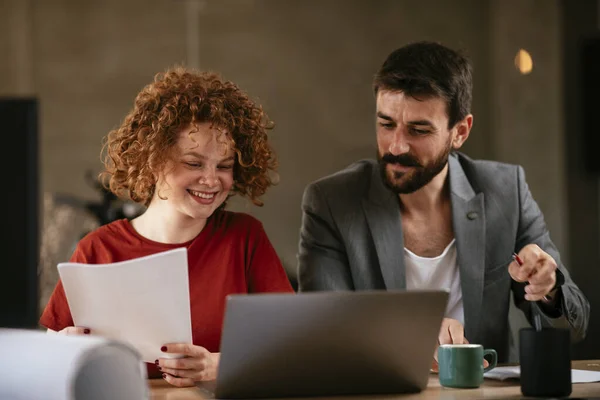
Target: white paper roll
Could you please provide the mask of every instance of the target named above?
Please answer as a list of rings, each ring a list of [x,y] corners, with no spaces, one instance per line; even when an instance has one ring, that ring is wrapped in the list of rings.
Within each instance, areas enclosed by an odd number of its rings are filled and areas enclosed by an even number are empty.
[[[30,330],[0,329],[0,354],[2,358],[0,365],[0,399],[29,400],[39,399],[50,400],[78,400],[82,399],[97,400],[129,400],[150,398],[145,365],[138,352],[124,343],[93,336],[67,336]]]

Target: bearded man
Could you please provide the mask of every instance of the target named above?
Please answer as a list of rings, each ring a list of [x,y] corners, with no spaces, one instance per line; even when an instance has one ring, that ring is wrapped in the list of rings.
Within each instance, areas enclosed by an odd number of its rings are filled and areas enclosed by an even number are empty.
[[[473,160],[458,151],[469,136],[473,122],[471,111],[472,89],[472,69],[467,57],[438,43],[418,42],[399,48],[389,55],[375,76],[377,160],[361,160],[341,171],[312,183],[305,190],[302,206],[303,215],[298,256],[299,291],[346,290],[393,290],[440,289],[449,291],[449,300],[439,336],[439,344],[475,342],[497,350],[499,362],[507,362],[509,350],[509,297],[512,293],[516,305],[532,322],[534,309],[539,308],[543,327],[569,327],[574,342],[585,337],[589,318],[589,302],[571,279],[549,234],[541,211],[530,194],[522,167],[491,161]]]

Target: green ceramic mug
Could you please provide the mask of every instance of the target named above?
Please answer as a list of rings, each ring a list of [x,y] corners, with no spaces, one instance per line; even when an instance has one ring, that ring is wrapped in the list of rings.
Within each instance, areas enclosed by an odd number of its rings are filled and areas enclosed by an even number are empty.
[[[497,354],[495,350],[491,349],[483,349],[482,345],[474,344],[451,344],[447,345],[442,345],[438,348],[439,380],[441,385],[446,387],[461,388],[478,388],[483,382],[483,374],[493,368],[497,365]],[[484,356],[491,356],[486,358],[489,363],[488,367],[484,369],[483,364],[483,360]]]

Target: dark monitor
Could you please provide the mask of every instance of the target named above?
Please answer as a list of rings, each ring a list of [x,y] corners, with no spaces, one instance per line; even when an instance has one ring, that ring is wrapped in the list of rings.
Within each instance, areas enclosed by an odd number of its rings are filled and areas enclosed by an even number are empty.
[[[600,147],[600,131],[597,120],[600,107],[600,101],[599,97],[600,89],[600,35],[586,38],[582,43],[581,74],[582,105],[583,133],[584,138],[583,145],[583,149],[585,166],[587,171],[596,174],[600,174],[600,158],[597,151]]]
[[[39,217],[38,174],[38,101],[32,98],[0,98],[0,138],[1,148],[0,165],[2,188],[2,209],[0,209],[0,226],[3,230],[0,269],[0,327],[21,328],[37,328],[38,312],[38,278],[37,274],[39,253],[39,235],[38,231]]]

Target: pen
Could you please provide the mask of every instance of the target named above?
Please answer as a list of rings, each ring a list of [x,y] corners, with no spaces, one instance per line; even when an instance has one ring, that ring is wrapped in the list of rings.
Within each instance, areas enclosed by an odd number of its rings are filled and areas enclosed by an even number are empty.
[[[532,306],[532,311],[535,330],[539,332],[540,331],[542,330],[542,325],[541,320],[540,311],[536,303],[532,301],[531,308]],[[523,262],[519,256],[515,253],[513,253],[513,258],[516,263],[520,266],[522,266]]]

